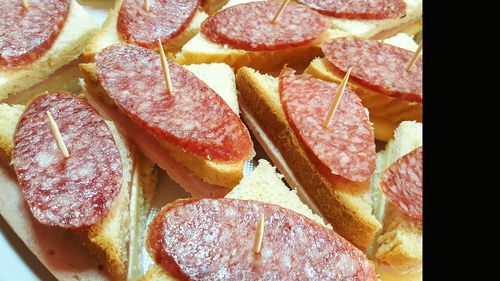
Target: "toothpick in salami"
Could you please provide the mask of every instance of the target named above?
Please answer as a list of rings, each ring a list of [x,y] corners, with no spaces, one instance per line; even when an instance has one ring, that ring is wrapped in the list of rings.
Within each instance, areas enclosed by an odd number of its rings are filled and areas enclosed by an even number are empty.
[[[29,5],[28,0],[22,0],[22,5],[23,3],[24,8],[29,9]]]
[[[322,126],[325,128],[327,127],[336,111],[340,101],[344,93],[352,68],[349,68],[349,69],[341,82],[340,86],[338,87],[333,101],[330,107],[329,111],[325,120]]]
[[[418,46],[416,51],[407,68],[407,71],[410,71],[415,64],[415,63],[420,55],[421,54],[422,46],[423,41],[421,41]]]
[[[261,250],[262,240],[263,240],[264,228],[265,221],[264,214],[261,214],[261,215],[258,222],[256,226],[256,233],[254,243],[253,251],[255,254],[259,254]]]
[[[163,71],[164,76],[166,84],[167,84],[167,89],[169,94],[173,92],[173,88],[171,80],[171,76],[170,74],[168,62],[160,39],[158,39],[159,49],[160,47],[160,53]]]
[[[184,199],[165,206],[150,223],[146,245],[153,260],[161,269],[175,280],[312,280],[356,280],[373,281],[378,280],[373,265],[362,252],[336,233],[297,213],[279,206],[250,200],[224,199]],[[249,241],[254,238],[254,230],[258,218],[246,215],[255,213],[263,214],[270,225],[264,233],[266,245],[257,257],[251,249],[252,245]],[[185,222],[189,217],[189,223]]]
[[[63,139],[59,129],[49,110],[46,111],[46,112],[49,122],[51,129],[52,134],[57,144],[58,148],[65,158],[69,158],[69,153]]]
[[[273,24],[277,22],[282,13],[286,7],[289,1],[290,0],[283,0],[282,3],[276,13],[271,22],[273,23]]]
[[[148,0],[144,0],[144,8],[146,12],[149,12],[150,10],[149,5],[149,1]]]

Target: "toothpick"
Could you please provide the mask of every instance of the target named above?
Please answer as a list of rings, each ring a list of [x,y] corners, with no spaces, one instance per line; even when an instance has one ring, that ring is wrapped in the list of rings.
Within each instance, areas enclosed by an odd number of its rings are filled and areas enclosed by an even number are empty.
[[[149,2],[148,0],[144,0],[144,8],[146,12],[149,12],[150,11]]]
[[[22,0],[22,1],[24,8],[29,9],[29,5],[28,0]]]
[[[277,12],[273,18],[271,22],[274,24],[276,23],[284,10],[287,5],[289,1],[290,0],[283,0]]]
[[[161,59],[163,70],[165,81],[166,79],[168,93],[172,93],[173,92],[173,88],[172,84],[171,79],[168,62],[165,54],[163,48],[162,44],[160,39],[158,39],[159,46]]]
[[[57,125],[50,112],[47,109],[46,113],[48,117],[51,130],[53,136],[57,144],[60,151],[64,156],[65,158],[69,158],[69,153],[66,146],[64,142],[61,134]]]
[[[334,99],[330,107],[329,111],[325,120],[322,125],[325,128],[327,128],[338,107],[338,106],[343,95],[352,69],[352,68],[353,67],[349,68],[344,77],[340,85],[337,89]]]
[[[253,251],[255,254],[259,254],[261,250],[262,241],[263,239],[264,229],[264,225],[265,221],[264,218],[264,214],[261,214],[261,215],[256,227],[256,231],[253,249]]]
[[[418,46],[417,50],[416,50],[414,55],[412,59],[407,67],[407,71],[409,72],[416,62],[421,53],[422,47],[422,42],[424,41],[421,41]]]

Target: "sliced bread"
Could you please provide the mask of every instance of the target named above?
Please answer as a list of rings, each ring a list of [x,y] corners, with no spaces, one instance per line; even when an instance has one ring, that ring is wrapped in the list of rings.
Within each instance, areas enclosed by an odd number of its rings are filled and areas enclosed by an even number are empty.
[[[59,35],[50,49],[41,57],[25,67],[13,70],[0,70],[0,102],[10,95],[14,95],[37,84],[46,79],[57,70],[63,66],[71,62],[79,57],[90,38],[98,32],[99,26],[94,20],[76,0],[72,0],[69,13],[65,23]]]
[[[259,127],[282,156],[283,160],[293,172],[294,177],[316,205],[327,221],[331,223],[337,232],[359,248],[364,249],[371,243],[381,225],[372,213],[370,194],[368,190],[354,194],[352,190],[338,190],[317,170],[315,165],[310,160],[288,123],[279,98],[278,85],[278,78],[261,73],[251,68],[244,67],[239,69],[236,78],[237,87],[240,94],[240,103],[243,118],[249,124],[250,119],[256,121],[256,126],[249,125],[256,135],[260,133],[254,129]],[[288,177],[287,182],[293,182]],[[264,142],[263,146],[268,146]]]

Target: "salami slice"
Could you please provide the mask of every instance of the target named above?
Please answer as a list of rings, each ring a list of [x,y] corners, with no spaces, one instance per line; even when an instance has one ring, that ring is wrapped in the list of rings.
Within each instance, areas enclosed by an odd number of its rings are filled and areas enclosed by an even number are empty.
[[[380,187],[390,202],[399,208],[402,212],[411,217],[421,221],[422,219],[422,211],[423,199],[422,201],[423,185],[422,181],[423,175],[423,148],[419,147],[396,161],[382,174]]]
[[[337,38],[323,44],[322,49],[326,58],[331,64],[332,71],[340,76],[344,75],[351,66],[352,70],[349,80],[386,95],[403,99],[412,102],[422,103],[423,92],[422,91],[422,58],[420,57],[416,62],[413,68],[408,72],[406,69],[414,54],[413,52],[387,44],[382,43],[374,40],[357,38]]]
[[[399,18],[405,16],[406,12],[406,3],[402,0],[372,0],[368,1],[364,0],[299,0],[297,1],[325,15],[332,16],[337,18],[354,19],[365,20]]]
[[[246,128],[238,117],[216,92],[186,69],[172,61],[169,62],[173,93],[167,93],[166,83],[163,75],[160,57],[157,53],[141,47],[123,44],[110,46],[102,51],[96,58],[98,75],[104,88],[117,106],[131,119],[137,123],[160,141],[166,141],[184,150],[206,159],[218,161],[236,162],[247,159],[253,152],[253,145],[248,132]]]
[[[156,216],[149,227],[148,240],[149,251],[156,263],[177,280],[367,280],[377,280],[373,265],[363,253],[334,232],[325,228],[305,217],[287,209],[274,205],[253,201],[229,199],[185,199],[167,206]],[[257,220],[264,213],[265,221],[261,252],[257,255],[252,252]]]
[[[117,29],[119,33],[126,42],[152,49],[159,47],[157,41],[159,37],[163,43],[167,43],[171,40],[179,35],[187,28],[194,16],[200,4],[200,0],[149,0],[150,11],[144,10],[144,0],[124,0],[119,12],[117,23]]]
[[[69,12],[71,0],[29,0],[29,9],[24,8],[22,1],[16,0],[2,1],[0,8],[0,68],[8,69],[15,68],[27,65],[39,58],[50,49],[63,27]]]
[[[201,31],[209,40],[221,45],[227,45],[232,48],[250,51],[272,51],[301,46],[311,42],[319,37],[327,30],[328,26],[326,22],[320,14],[302,5],[293,3],[289,3],[283,12],[278,22],[273,24],[271,21],[280,5],[280,1],[258,1],[232,6],[220,11],[206,19],[201,26]]]
[[[334,96],[339,85],[314,78],[307,74],[295,75],[292,69],[284,68],[280,75],[280,98],[287,119],[295,134],[318,167],[326,176],[337,175],[352,181],[361,182],[370,178],[374,171],[376,154],[373,129],[363,106],[358,96],[347,87],[336,111],[327,128],[323,128],[322,124],[325,120]]]
[[[28,105],[17,126],[14,137],[13,166],[18,179],[19,185],[25,199],[29,206],[34,217],[43,224],[73,229],[84,229],[95,224],[109,212],[114,199],[120,191],[122,178],[122,168],[120,155],[112,134],[104,121],[91,106],[68,93],[59,92],[38,97]],[[60,131],[69,152],[70,156],[66,159],[59,150],[52,134],[46,112],[50,111]]]

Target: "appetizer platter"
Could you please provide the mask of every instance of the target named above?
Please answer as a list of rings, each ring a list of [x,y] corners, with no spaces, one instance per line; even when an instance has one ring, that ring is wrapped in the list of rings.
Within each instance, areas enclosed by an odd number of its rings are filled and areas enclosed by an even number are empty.
[[[395,280],[422,281],[423,162],[422,117],[423,93],[422,0],[294,0],[78,0],[2,0],[0,29],[0,215],[31,252],[56,280]]]

